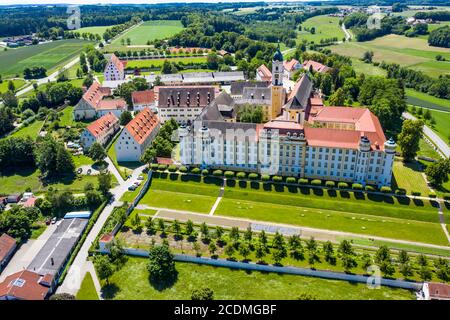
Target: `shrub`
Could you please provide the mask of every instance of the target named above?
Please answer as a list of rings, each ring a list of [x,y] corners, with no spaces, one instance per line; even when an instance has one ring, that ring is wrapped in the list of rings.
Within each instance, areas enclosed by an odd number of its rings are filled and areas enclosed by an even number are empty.
[[[223,174],[222,170],[215,170],[214,172],[213,170],[213,175],[219,177],[217,176],[222,176]]]
[[[365,190],[371,192],[377,191],[376,190],[376,188],[372,186],[368,185],[366,187],[365,185]]]
[[[380,189],[381,192],[384,193],[391,193],[392,191],[392,189],[388,186],[382,186]]]
[[[325,186],[329,188],[334,188],[335,186],[335,182],[333,181],[326,181]]]
[[[338,184],[338,188],[341,189],[346,189],[348,188],[348,184],[345,182],[339,182]]]
[[[224,174],[225,177],[228,178],[233,178],[234,176],[234,172],[232,171],[225,171]]]
[[[315,186],[320,186],[322,185],[322,181],[319,179],[315,179],[311,181],[311,184]]]
[[[209,170],[207,169],[203,169],[201,172],[202,175],[205,176],[209,175]]]
[[[176,172],[177,170],[177,166],[175,165],[171,165],[168,167],[168,171],[171,172]]]
[[[286,182],[290,184],[295,184],[296,182],[296,178],[292,177],[288,177],[287,179],[286,177]]]
[[[236,176],[237,176],[238,179],[245,179],[246,177],[246,173],[244,172],[238,172]]]
[[[261,178],[262,181],[269,181],[270,180],[270,176],[268,175],[262,175]]]
[[[309,181],[307,180],[309,179],[303,178],[299,178],[298,181],[298,183],[303,185],[307,185]]]
[[[283,177],[279,176],[272,176],[272,181],[277,182],[283,182]]]
[[[405,189],[401,188],[400,188],[396,190],[395,193],[397,195],[406,195],[407,191]]]
[[[152,170],[157,170],[158,168],[158,164],[154,163],[153,162],[150,166]]]
[[[421,192],[417,191],[413,191],[410,193],[414,196],[420,196],[421,194]]]
[[[254,173],[250,173],[248,176],[249,179],[252,180],[257,180],[258,178],[258,174]]]
[[[363,186],[361,184],[357,183],[353,183],[352,185],[352,189],[358,190],[362,190],[363,188]]]
[[[186,173],[188,170],[186,166],[180,166],[179,171],[182,173]]]
[[[432,192],[430,192],[429,195],[430,198],[436,198],[437,197],[436,193]]]
[[[167,169],[167,165],[163,164],[159,164],[161,165],[158,165],[158,169],[159,171],[163,171]]]
[[[194,174],[200,174],[201,171],[200,168],[193,168],[192,170],[191,168],[191,173]]]

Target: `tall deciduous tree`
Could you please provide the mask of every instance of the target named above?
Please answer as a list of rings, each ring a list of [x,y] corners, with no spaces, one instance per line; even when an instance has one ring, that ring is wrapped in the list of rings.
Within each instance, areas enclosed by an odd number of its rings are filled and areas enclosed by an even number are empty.
[[[175,279],[177,275],[177,272],[175,267],[175,263],[173,259],[173,255],[170,251],[169,247],[165,245],[156,245],[149,249],[149,259],[147,269],[149,271],[151,280],[157,283],[166,283],[171,281]]]
[[[419,149],[419,143],[421,138],[423,134],[423,122],[420,120],[405,120],[403,123],[401,132],[398,137],[398,143],[405,161],[409,161],[413,159],[416,155]]]

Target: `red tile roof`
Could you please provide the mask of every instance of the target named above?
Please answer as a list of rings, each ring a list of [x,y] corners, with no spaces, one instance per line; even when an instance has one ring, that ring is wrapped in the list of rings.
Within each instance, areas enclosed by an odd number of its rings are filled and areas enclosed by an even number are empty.
[[[108,243],[112,241],[114,237],[111,233],[107,233],[103,235],[102,236],[99,241],[100,242]]]
[[[118,99],[107,99],[99,101],[99,102],[96,108],[98,110],[111,110],[126,109],[127,105],[126,101],[124,99],[120,98]]]
[[[108,131],[110,127],[117,123],[119,120],[113,113],[109,112],[109,113],[105,115],[88,125],[86,129],[95,137],[97,137],[102,133]]]
[[[322,107],[324,106],[323,101],[322,99],[317,97],[312,97],[314,98],[310,98],[310,103],[311,107]]]
[[[146,90],[144,91],[136,91],[132,93],[132,101],[133,105],[152,104],[155,102],[155,94],[154,90]]]
[[[299,61],[295,59],[291,59],[290,61],[284,61],[283,63],[284,69],[286,69],[288,71],[292,71],[294,70],[294,66],[298,63],[299,63]]]
[[[261,66],[257,68],[257,72],[263,80],[264,79],[270,79],[272,78],[272,74],[270,70],[263,64]]]
[[[7,234],[5,233],[3,233],[0,237],[0,262],[3,261],[6,257],[16,245],[16,240]]]
[[[101,85],[96,81],[94,81],[87,91],[84,94],[82,98],[92,107],[96,109],[100,101],[106,96],[110,95],[111,93],[110,89],[99,86]]]
[[[159,120],[157,116],[148,108],[144,108],[135,118],[128,123],[125,127],[135,140],[138,144],[142,144],[159,124]]]
[[[173,160],[171,158],[157,157],[156,160],[158,164],[164,164],[168,165],[173,164]]]
[[[27,270],[24,270],[13,274],[6,277],[4,281],[0,283],[0,297],[12,297],[16,299],[25,300],[44,300],[49,291],[49,287],[44,285],[40,283],[43,278],[46,278],[38,274]]]
[[[438,299],[449,300],[450,298],[450,285],[441,283],[436,283],[430,282],[432,283],[428,283],[429,293],[431,299]]]
[[[37,199],[38,198],[32,197],[30,198],[29,198],[24,202],[23,206],[26,207],[34,207],[35,205],[35,203]]]
[[[305,60],[303,63],[303,68],[306,70],[310,70],[311,66],[314,71],[323,73],[328,71],[330,68],[318,62],[311,60]]]
[[[125,66],[123,62],[114,54],[112,54],[110,58],[110,62],[114,64],[117,69],[122,72],[123,72]]]

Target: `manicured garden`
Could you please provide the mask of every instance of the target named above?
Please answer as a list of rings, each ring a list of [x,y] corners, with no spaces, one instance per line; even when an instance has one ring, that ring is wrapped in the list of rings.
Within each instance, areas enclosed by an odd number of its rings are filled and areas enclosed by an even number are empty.
[[[121,300],[157,300],[161,299],[178,300],[182,299],[189,300],[193,290],[207,286],[214,291],[214,298],[226,300],[243,299],[247,300],[258,299],[268,300],[287,299],[296,299],[303,294],[311,294],[317,299],[414,299],[413,293],[406,290],[383,288],[373,291],[363,284],[352,284],[345,282],[298,276],[239,271],[225,268],[218,268],[187,263],[175,263],[178,274],[176,282],[170,287],[159,291],[150,284],[147,269],[147,259],[141,258],[129,258],[125,265],[109,279],[110,285],[103,286],[103,292],[106,298]]]

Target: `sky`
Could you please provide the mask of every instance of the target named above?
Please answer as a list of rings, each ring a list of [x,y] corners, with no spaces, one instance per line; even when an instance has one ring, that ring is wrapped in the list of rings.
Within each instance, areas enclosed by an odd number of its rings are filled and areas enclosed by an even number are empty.
[[[239,2],[239,0],[0,0],[0,5],[23,4],[62,4],[60,3],[69,4],[123,4],[148,4],[159,3],[178,2],[182,3],[209,2]],[[269,2],[279,2],[283,1],[287,2],[291,0],[244,0],[241,2],[256,2],[260,1]]]

